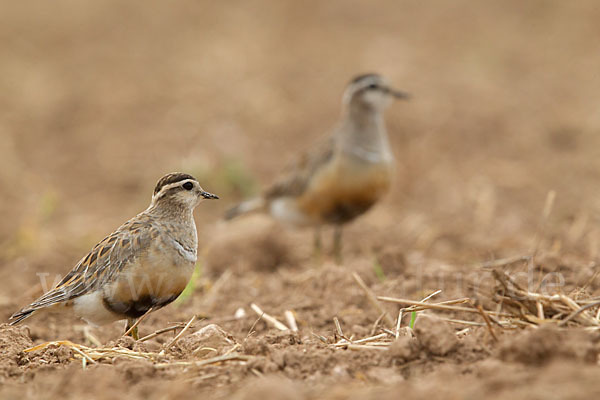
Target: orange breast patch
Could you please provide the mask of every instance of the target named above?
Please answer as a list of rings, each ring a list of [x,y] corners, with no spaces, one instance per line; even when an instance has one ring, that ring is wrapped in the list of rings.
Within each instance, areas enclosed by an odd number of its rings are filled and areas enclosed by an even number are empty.
[[[297,199],[298,208],[317,222],[326,223],[345,223],[365,212],[386,193],[390,186],[392,177],[391,164],[378,164],[352,163],[342,159],[326,168],[315,177],[304,194]]]

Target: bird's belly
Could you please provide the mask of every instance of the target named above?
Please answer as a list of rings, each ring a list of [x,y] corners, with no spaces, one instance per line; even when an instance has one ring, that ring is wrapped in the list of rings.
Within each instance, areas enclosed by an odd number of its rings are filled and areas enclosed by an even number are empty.
[[[277,198],[271,201],[269,205],[269,213],[282,223],[297,227],[308,226],[315,224],[314,218],[313,218],[298,207],[297,199],[292,197],[280,197],[282,198]]]
[[[141,262],[129,268],[121,273],[118,279],[106,287],[103,292],[103,299],[104,307],[111,312],[120,316],[120,319],[129,318],[138,318],[151,308],[155,310],[172,302],[181,294],[191,278],[195,265],[191,263],[151,262],[147,258],[144,266]]]
[[[370,164],[364,163],[337,163],[326,169],[315,178],[306,192],[297,200],[298,208],[316,222],[321,223],[341,224],[347,222],[364,213],[386,193],[391,185],[392,173],[391,163]]]
[[[103,293],[100,291],[97,291],[81,296],[73,300],[72,304],[74,314],[83,319],[90,324],[96,326],[101,326],[125,318],[106,308],[103,301]]]

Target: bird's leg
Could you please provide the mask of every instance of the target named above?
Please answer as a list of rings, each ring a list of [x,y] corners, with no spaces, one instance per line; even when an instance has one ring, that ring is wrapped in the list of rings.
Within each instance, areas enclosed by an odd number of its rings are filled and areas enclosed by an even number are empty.
[[[333,238],[333,253],[335,260],[336,264],[341,264],[342,262],[342,226],[340,225],[335,225],[334,227]]]
[[[322,249],[321,231],[321,227],[317,226],[315,229],[314,233],[313,250],[313,254],[314,258],[317,262],[319,264],[321,263]]]
[[[131,328],[135,325],[136,319],[134,318],[128,318],[126,327],[125,331],[126,333],[131,329],[131,333],[130,331],[129,334],[133,339],[137,341],[139,339],[138,332],[138,328],[137,326],[132,329]]]

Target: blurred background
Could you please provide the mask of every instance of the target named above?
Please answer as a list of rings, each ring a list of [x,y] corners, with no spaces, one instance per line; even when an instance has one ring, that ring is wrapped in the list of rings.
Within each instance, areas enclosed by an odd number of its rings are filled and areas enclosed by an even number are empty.
[[[37,281],[36,271],[64,273],[97,241],[148,205],[155,182],[166,172],[179,170],[194,174],[206,189],[222,196],[219,202],[204,203],[196,212],[202,247],[219,231],[236,230],[239,224],[251,236],[247,222],[217,223],[223,210],[267,185],[298,152],[329,131],[340,114],[341,96],[347,82],[358,73],[379,72],[414,99],[391,106],[386,115],[398,169],[394,188],[384,201],[349,227],[345,254],[361,254],[395,246],[457,263],[523,253],[533,245],[548,192],[556,190],[555,205],[543,229],[544,246],[555,251],[571,251],[593,260],[598,254],[600,203],[600,50],[600,5],[595,0],[413,1],[386,0],[278,1],[256,0],[208,1],[84,2],[72,0],[40,1],[3,2],[0,18],[0,270],[2,303],[12,305]],[[303,245],[311,246],[310,231],[284,233]]]

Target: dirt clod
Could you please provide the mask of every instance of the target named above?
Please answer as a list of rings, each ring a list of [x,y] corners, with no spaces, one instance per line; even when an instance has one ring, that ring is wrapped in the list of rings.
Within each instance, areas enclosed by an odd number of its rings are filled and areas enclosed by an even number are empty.
[[[432,354],[439,356],[444,356],[456,348],[458,344],[458,340],[453,329],[445,322],[434,316],[423,314],[418,316],[415,325],[415,333],[420,345]]]
[[[392,343],[388,349],[388,353],[391,358],[395,360],[404,361],[409,361],[416,358],[419,353],[419,343],[416,339],[406,336],[401,336]]]
[[[9,376],[21,375],[23,371],[20,367],[27,365],[30,361],[30,355],[23,352],[24,349],[32,346],[33,344],[30,338],[28,329],[24,327],[15,327],[4,324],[0,326],[0,382],[5,378]]]
[[[210,324],[193,333],[182,338],[176,343],[176,346],[182,354],[192,354],[198,357],[202,357],[209,354],[215,356],[230,348],[236,343],[233,337],[216,324]]]
[[[545,326],[539,329],[523,331],[514,336],[510,335],[504,338],[498,350],[498,357],[504,361],[517,362],[530,365],[538,365],[545,364],[555,359],[570,359],[588,363],[593,363],[597,362],[600,349],[598,342],[598,334],[575,329],[563,330],[550,326]]]
[[[134,384],[138,382],[153,376],[156,374],[156,370],[153,368],[153,364],[149,361],[145,360],[135,360],[122,358],[120,359],[116,359],[114,363],[118,370],[123,373],[126,379],[132,384]]]
[[[242,343],[242,348],[244,353],[252,355],[267,355],[270,351],[269,346],[267,342],[264,338],[248,337]]]
[[[113,346],[116,347],[120,347],[129,349],[133,349],[136,344],[136,341],[130,336],[121,336],[121,337],[117,339]]]

